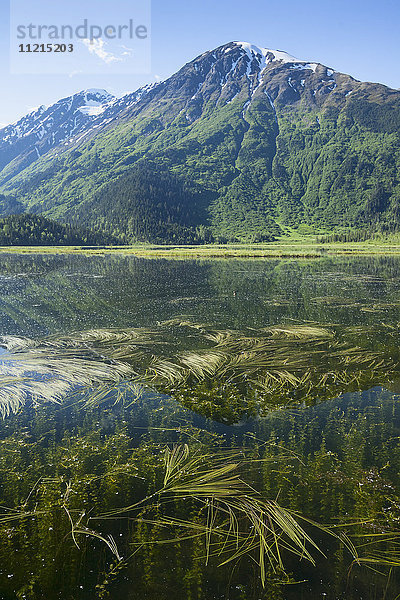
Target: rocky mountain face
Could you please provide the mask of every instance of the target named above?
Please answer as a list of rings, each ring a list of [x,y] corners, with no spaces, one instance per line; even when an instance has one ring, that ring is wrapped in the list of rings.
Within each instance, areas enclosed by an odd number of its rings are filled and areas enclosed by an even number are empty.
[[[53,148],[86,130],[99,115],[116,99],[105,90],[89,89],[63,99],[50,106],[42,105],[25,116],[15,123],[11,124],[0,130],[0,164],[3,180],[14,176]]]
[[[100,94],[96,107],[86,103],[97,101],[85,92],[67,100],[63,100],[50,108],[50,115],[40,109],[19,122],[0,131],[0,182],[2,194],[21,203],[24,209],[66,221],[78,221],[123,235],[126,240],[188,241],[206,239],[218,239],[251,241],[270,239],[285,227],[302,224],[332,228],[344,226],[361,227],[367,222],[377,222],[395,226],[400,217],[400,92],[379,84],[363,83],[323,65],[299,60],[284,52],[266,49],[242,42],[232,42],[199,56],[166,81],[143,88],[118,100]]]

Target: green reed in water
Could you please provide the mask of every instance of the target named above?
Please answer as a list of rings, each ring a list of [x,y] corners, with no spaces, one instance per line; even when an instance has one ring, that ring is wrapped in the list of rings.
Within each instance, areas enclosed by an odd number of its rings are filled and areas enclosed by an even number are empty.
[[[342,425],[336,412],[329,420],[328,432],[337,426],[338,456],[330,450],[323,440],[319,448],[320,425],[314,421],[318,408],[300,412],[296,430],[292,414],[276,413],[259,426],[269,428],[271,439],[265,430],[238,449],[227,449],[230,445],[219,436],[193,427],[175,427],[182,409],[168,417],[156,402],[149,407],[148,395],[129,408],[116,404],[111,393],[103,402],[84,405],[72,398],[63,406],[50,405],[24,411],[3,422],[2,435],[7,432],[8,423],[15,424],[15,434],[0,439],[0,491],[3,517],[0,523],[1,558],[9,573],[19,578],[19,591],[30,579],[29,572],[42,587],[26,598],[58,597],[50,590],[65,586],[65,597],[81,597],[76,590],[89,579],[91,588],[85,587],[84,598],[105,598],[116,589],[114,597],[161,598],[157,585],[160,570],[179,566],[174,557],[184,557],[183,579],[187,568],[196,581],[206,581],[213,576],[228,582],[235,572],[235,583],[250,582],[245,595],[232,595],[235,600],[264,597],[250,593],[251,586],[269,585],[289,582],[289,573],[298,568],[294,577],[303,580],[316,562],[316,574],[326,562],[318,547],[333,561],[343,542],[339,532],[345,530],[356,541],[357,553],[345,537],[343,541],[346,551],[340,562],[341,579],[345,582],[350,562],[379,567],[371,562],[379,551],[384,560],[393,562],[394,538],[398,538],[398,527],[384,519],[385,495],[396,501],[395,490],[385,485],[385,473],[365,468],[362,443],[367,437],[373,445],[397,433],[371,424],[373,435],[367,435],[362,409],[356,427]],[[140,422],[146,431],[140,441],[132,436],[146,406],[153,426]],[[380,462],[397,461],[392,442],[381,443]],[[126,573],[141,581],[141,591],[122,592]],[[207,599],[206,590],[197,592],[183,586],[180,598]],[[65,567],[71,573],[63,585],[58,576]],[[315,521],[336,523],[334,527],[316,526]],[[54,559],[57,565],[57,575],[51,571]],[[304,449],[304,438],[314,445]],[[46,571],[41,564],[41,556],[46,557]],[[386,534],[377,542],[376,531]],[[73,421],[63,421],[72,412]],[[360,572],[360,565],[351,570]]]
[[[235,561],[244,556],[252,556],[259,566],[261,582],[265,585],[267,565],[275,571],[284,569],[282,552],[289,552],[315,565],[311,550],[321,551],[299,523],[299,516],[283,508],[275,501],[267,500],[242,478],[241,473],[254,467],[254,461],[248,459],[242,451],[213,452],[204,448],[191,448],[186,444],[164,449],[165,474],[162,487],[153,494],[135,504],[104,514],[100,518],[117,518],[140,511],[137,521],[175,532],[174,538],[169,539],[162,536],[158,541],[152,540],[148,543],[178,543],[182,540],[199,537],[204,539],[206,564],[211,555],[220,556],[222,565]],[[186,505],[193,505],[190,512],[195,513],[196,518],[190,520],[171,514],[171,508],[178,499],[182,499]],[[355,554],[355,549],[346,537],[347,547]],[[147,543],[141,539],[139,544]],[[317,527],[326,531],[321,525]]]
[[[2,375],[0,401],[3,415],[15,412],[29,399],[35,406],[47,402],[59,403],[72,394],[88,408],[110,401],[127,405],[139,400],[146,390],[153,389],[165,392],[197,412],[224,421],[235,422],[246,416],[260,414],[278,408],[312,403],[337,396],[341,393],[390,382],[398,377],[397,330],[383,325],[375,328],[376,348],[371,348],[368,328],[350,328],[312,323],[293,324],[246,330],[216,329],[205,324],[173,319],[153,329],[95,330],[35,340],[2,338],[8,352],[1,357]],[[129,516],[142,532],[135,544],[162,544],[200,538],[204,540],[205,561],[218,557],[222,565],[250,555],[257,564],[264,585],[268,569],[283,570],[282,554],[289,552],[314,564],[313,550],[318,551],[317,545],[306,531],[309,525],[297,513],[283,508],[275,500],[266,500],[240,475],[250,464],[240,455],[217,453],[179,445],[165,450],[165,471],[162,485],[154,492],[130,504],[100,513],[101,521]],[[68,519],[72,537],[79,547],[81,537],[94,537],[107,546],[119,561],[119,551],[113,538],[101,533],[92,526],[94,515],[64,502],[62,508]],[[28,518],[38,515],[22,507],[18,513],[6,512],[3,519]],[[146,539],[145,526],[156,527],[162,531],[159,538]],[[379,550],[369,554],[370,563],[377,559]],[[356,556],[353,546],[346,540],[347,548]],[[171,511],[172,504],[181,508]]]
[[[264,588],[268,573],[285,574],[284,558],[288,553],[315,566],[316,562],[313,553],[323,554],[306,529],[312,527],[340,540],[356,561],[357,556],[354,546],[345,535],[339,536],[328,528],[301,517],[295,512],[281,507],[276,500],[268,500],[245,479],[244,475],[258,469],[265,460],[250,458],[244,450],[213,450],[204,444],[194,443],[163,447],[163,462],[159,489],[132,504],[93,516],[93,508],[78,508],[72,496],[78,493],[78,483],[40,480],[31,490],[22,505],[15,509],[4,509],[0,516],[0,526],[38,518],[49,523],[56,507],[61,517],[65,513],[74,545],[81,550],[81,540],[96,539],[104,544],[121,565],[130,558],[122,558],[113,536],[103,534],[98,530],[108,521],[119,521],[127,517],[138,526],[132,542],[138,551],[146,545],[180,544],[192,540],[203,540],[203,559],[206,565],[214,558],[220,566],[237,562],[241,559],[252,559],[258,566],[261,584]],[[46,497],[48,485],[66,489],[59,500],[53,499],[54,504],[46,506],[40,498]],[[119,476],[116,472],[107,473],[106,477]],[[159,535],[155,535],[152,527],[156,527]]]
[[[130,395],[141,394],[144,386],[170,394],[190,408],[212,418],[232,422],[240,420],[244,416],[262,414],[272,409],[313,403],[335,397],[343,393],[391,383],[400,376],[398,349],[398,330],[383,325],[374,328],[374,335],[378,342],[378,348],[370,348],[371,329],[366,327],[321,326],[317,324],[291,324],[243,331],[215,329],[204,324],[176,319],[162,323],[155,329],[94,330],[74,333],[68,336],[54,336],[37,341],[4,337],[2,342],[9,352],[0,359],[0,411],[4,416],[17,410],[29,396],[37,403],[45,401],[59,402],[69,393],[85,387],[91,391],[91,401],[100,401],[112,383],[115,389],[121,389],[121,381],[128,382]]]

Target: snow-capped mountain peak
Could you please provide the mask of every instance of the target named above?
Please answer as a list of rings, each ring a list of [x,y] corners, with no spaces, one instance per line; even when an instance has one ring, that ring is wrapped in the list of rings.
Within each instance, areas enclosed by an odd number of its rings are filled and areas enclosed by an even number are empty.
[[[83,91],[76,95],[77,96],[83,99],[84,104],[77,109],[83,114],[87,116],[97,116],[103,113],[106,108],[115,98],[105,90],[101,89],[96,89],[92,88]]]
[[[312,108],[321,105],[331,93],[345,101],[354,89],[353,80],[320,64],[299,59],[283,51],[262,47],[252,43],[235,41],[206,52],[189,62],[167,80],[146,85],[117,99],[102,88],[90,88],[63,99],[50,106],[41,106],[15,123],[0,130],[0,171],[3,170],[3,180],[7,181],[54,148],[57,156],[78,146],[84,146],[87,141],[108,128],[112,129],[115,125],[137,117],[148,105],[157,107],[156,112],[168,106],[166,121],[174,116],[178,123],[188,128],[207,111],[216,110],[235,102],[244,121],[255,104],[266,101],[276,117],[277,106],[291,105],[301,101]],[[165,123],[162,119],[144,126],[145,136],[150,135]]]
[[[314,63],[299,59],[291,55],[284,51],[262,48],[248,42],[234,42],[234,45],[243,49],[251,60],[257,58],[260,64],[260,70],[262,70],[269,64],[274,62],[289,63],[296,65],[302,65],[306,69],[316,70],[318,63]],[[227,48],[226,52],[229,52],[233,47]]]
[[[80,93],[88,95],[96,95],[100,97],[112,97],[112,95],[108,93],[108,91],[104,89],[100,88],[91,88],[84,90]]]
[[[16,122],[1,129],[0,136],[0,168],[12,161],[18,156],[26,166],[56,146],[68,139],[87,129],[91,124],[116,98],[103,89],[87,89],[65,98],[49,106],[42,105],[20,119]]]
[[[81,120],[82,114],[86,117],[96,116],[102,112],[115,98],[105,90],[97,89],[87,89],[79,92],[71,96],[64,98],[49,106],[43,105],[39,106],[17,121],[5,127],[2,131],[0,142],[12,142],[17,139],[37,133],[43,129],[48,131],[53,130],[55,126],[63,128],[65,131],[72,129],[71,134],[75,133],[74,129],[79,126],[78,120]],[[73,123],[65,123],[73,118]],[[44,135],[39,135],[40,140]]]

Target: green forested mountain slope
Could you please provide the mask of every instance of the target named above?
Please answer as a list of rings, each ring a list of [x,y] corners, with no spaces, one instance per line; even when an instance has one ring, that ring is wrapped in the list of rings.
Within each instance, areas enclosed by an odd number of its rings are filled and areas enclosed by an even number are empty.
[[[39,215],[23,214],[18,214],[0,218],[0,246],[38,246],[59,245],[63,246],[78,245],[92,245],[115,244],[119,241],[106,234],[101,232],[85,231],[84,229],[58,223]]]
[[[187,242],[213,239],[250,241],[267,240],[280,233],[285,225],[307,224],[335,228],[342,226],[364,227],[366,223],[385,223],[396,227],[400,218],[400,93],[379,84],[363,83],[318,64],[299,61],[284,53],[265,50],[246,44],[230,43],[195,59],[166,81],[114,103],[98,117],[84,133],[55,148],[15,175],[6,165],[0,173],[3,193],[15,199],[31,212],[43,213],[54,219],[104,228],[112,234],[121,234],[126,241],[142,240]]]

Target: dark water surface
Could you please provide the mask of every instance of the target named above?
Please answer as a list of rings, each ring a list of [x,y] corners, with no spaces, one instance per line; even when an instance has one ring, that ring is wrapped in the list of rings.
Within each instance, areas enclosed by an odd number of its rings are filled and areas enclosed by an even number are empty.
[[[222,330],[259,331],[265,327],[301,325],[336,328],[346,340],[371,352],[382,351],[393,360],[395,374],[384,380],[372,370],[367,384],[343,384],[336,396],[322,394],[315,406],[296,405],[236,420],[210,418],[214,413],[165,395],[147,392],[133,402],[117,402],[115,390],[98,404],[84,405],[73,396],[60,405],[31,401],[15,415],[7,416],[0,428],[0,501],[2,517],[0,524],[0,599],[158,599],[307,600],[394,600],[400,592],[400,581],[395,567],[382,564],[382,556],[393,561],[400,524],[400,404],[397,362],[400,309],[400,260],[396,258],[327,258],[316,260],[258,260],[186,261],[144,260],[123,256],[4,255],[0,256],[0,335],[34,339],[104,328],[156,328],[160,322],[176,318]],[[266,496],[310,519],[344,528],[364,556],[374,557],[378,562],[358,566],[344,546],[310,527],[310,532],[327,557],[315,553],[316,567],[287,555],[284,560],[290,583],[281,585],[286,576],[279,570],[268,573],[265,589],[261,588],[258,565],[248,557],[219,568],[219,557],[212,557],[206,566],[204,542],[198,538],[173,544],[155,544],[166,537],[156,526],[139,526],[128,518],[95,521],[96,516],[134,503],[152,492],[159,476],[161,449],[176,442],[189,444],[200,439],[206,446],[243,447],[263,460],[249,479]],[[175,499],[174,513],[194,518],[193,510]],[[111,534],[125,560],[118,562],[107,544]],[[104,538],[80,531],[78,523],[84,523]],[[378,536],[387,532],[395,542],[378,544]],[[76,524],[76,536],[71,535],[71,523]],[[6,354],[0,348],[1,364]]]

